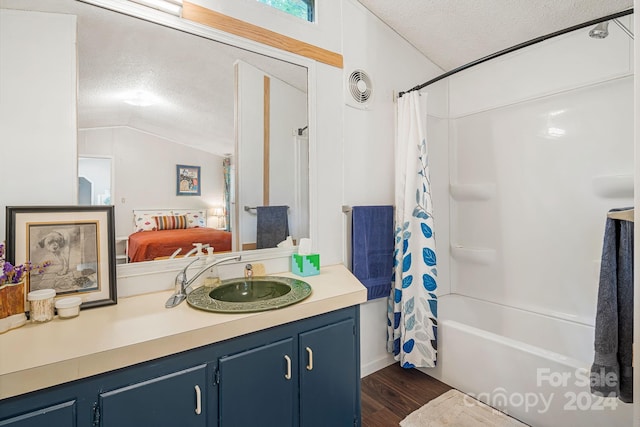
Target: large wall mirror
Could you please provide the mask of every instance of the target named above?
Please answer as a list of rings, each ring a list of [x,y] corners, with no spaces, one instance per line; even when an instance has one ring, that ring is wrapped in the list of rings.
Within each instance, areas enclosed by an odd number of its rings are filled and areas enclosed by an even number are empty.
[[[76,0],[1,0],[3,8],[77,15],[78,204],[114,204],[116,214],[116,235],[120,242],[121,262],[147,262],[182,256],[195,244],[213,240],[214,252],[239,251],[273,246],[260,246],[257,207],[284,207],[289,233],[294,240],[309,236],[309,166],[307,68],[179,30]],[[122,258],[123,247],[128,244],[131,251],[133,237],[145,236],[136,244],[149,246],[147,252]],[[176,245],[182,245],[182,252],[167,249],[169,234],[163,231],[176,232]],[[183,229],[182,218],[187,221],[187,231],[193,228],[202,233],[177,235]],[[158,217],[166,217],[155,238],[149,230],[158,228]],[[277,222],[281,214],[271,212]]]

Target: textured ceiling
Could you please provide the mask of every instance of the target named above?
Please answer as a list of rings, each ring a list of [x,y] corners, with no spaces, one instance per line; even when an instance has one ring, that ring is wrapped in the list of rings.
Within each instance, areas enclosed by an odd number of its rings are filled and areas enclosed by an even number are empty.
[[[633,7],[633,0],[392,0],[357,0],[403,37],[437,65],[447,71],[522,42]]]

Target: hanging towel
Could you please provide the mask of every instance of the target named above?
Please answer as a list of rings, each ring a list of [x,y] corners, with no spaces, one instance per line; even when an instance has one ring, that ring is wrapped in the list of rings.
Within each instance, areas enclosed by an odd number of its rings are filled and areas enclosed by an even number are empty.
[[[275,248],[279,242],[285,241],[289,234],[288,221],[288,206],[257,206],[257,228],[256,249],[269,248]]]
[[[393,206],[353,206],[352,211],[352,272],[367,289],[367,300],[390,296],[393,268],[394,235],[393,222]]]
[[[634,223],[629,221],[607,218],[604,237],[597,306],[594,347],[595,351],[594,363],[591,368],[591,392],[599,395],[610,396],[618,396],[621,401],[629,403],[633,401],[633,380],[632,357],[633,323],[633,259]]]

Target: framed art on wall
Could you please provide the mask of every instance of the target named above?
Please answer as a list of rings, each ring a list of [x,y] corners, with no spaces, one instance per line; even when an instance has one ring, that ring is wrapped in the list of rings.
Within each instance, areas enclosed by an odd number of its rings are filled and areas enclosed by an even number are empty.
[[[200,176],[200,166],[176,165],[177,183],[177,195],[192,195],[199,196],[201,195]]]
[[[25,293],[42,289],[55,289],[56,297],[71,296],[79,296],[82,300],[81,309],[113,304],[117,303],[116,288],[114,206],[26,206],[26,207],[6,207],[7,229],[7,258],[10,262],[21,264],[27,262],[38,264],[45,262],[51,264],[41,273],[32,271],[27,276]]]

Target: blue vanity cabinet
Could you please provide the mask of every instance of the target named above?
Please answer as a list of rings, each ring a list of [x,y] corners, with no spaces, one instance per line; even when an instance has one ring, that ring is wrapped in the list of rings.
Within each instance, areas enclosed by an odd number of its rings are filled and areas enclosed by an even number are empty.
[[[360,426],[359,307],[353,306],[266,329],[111,371],[6,399],[0,401],[0,426],[21,427],[49,426],[62,427],[105,427],[154,426],[238,427],[256,426],[265,427]]]
[[[76,401],[72,400],[62,403],[53,405],[38,409],[3,420],[0,420],[0,426],[21,427],[38,427],[45,426],[68,427],[76,427]]]
[[[100,427],[178,426],[185,427],[207,427],[207,412],[206,407],[207,395],[207,385],[206,364],[197,366],[105,392],[99,394],[100,420]]]
[[[347,425],[359,425],[359,392],[360,382],[358,364],[359,353],[356,341],[357,334],[355,320],[351,318],[300,334],[299,340],[300,378],[300,426],[305,427],[316,427]]]

